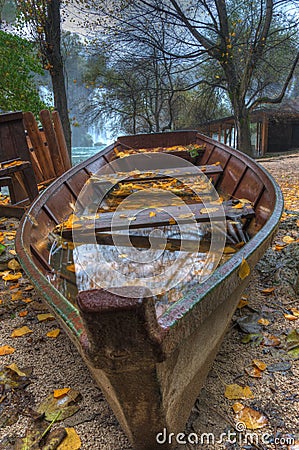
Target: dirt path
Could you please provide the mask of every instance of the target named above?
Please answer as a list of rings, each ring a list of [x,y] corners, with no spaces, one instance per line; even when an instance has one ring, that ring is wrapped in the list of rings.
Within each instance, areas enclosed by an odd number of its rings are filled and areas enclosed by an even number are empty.
[[[279,182],[284,192],[287,211],[297,212],[297,215],[285,215],[275,242],[255,271],[253,280],[243,299],[245,306],[237,310],[225,339],[204,387],[199,396],[188,423],[191,440],[198,436],[199,444],[180,444],[177,449],[287,449],[286,439],[299,439],[298,399],[299,355],[295,330],[299,328],[297,313],[299,306],[298,290],[299,246],[293,241],[299,238],[299,198],[298,194],[299,155],[261,162]],[[47,312],[25,276],[15,281],[0,281],[0,346],[9,345],[15,349],[14,353],[0,357],[1,367],[14,363],[27,375],[24,379],[31,383],[26,386],[19,385],[14,391],[0,392],[0,449],[7,450],[19,448],[16,439],[23,436],[33,422],[34,412],[40,403],[56,389],[68,387],[80,392],[82,399],[78,402],[79,410],[58,424],[64,427],[74,427],[80,438],[82,450],[131,450],[130,446],[101,392],[95,385],[81,359],[63,331],[55,338],[48,337],[47,333],[60,327],[55,320],[39,321],[38,314]],[[248,433],[257,433],[257,438],[253,444],[245,443],[246,431],[230,437],[232,442],[228,441],[228,431],[235,432],[236,423],[255,423],[257,416],[238,420],[232,406],[237,402],[256,411],[265,419],[265,427],[255,430],[247,429]],[[254,398],[231,400],[224,396],[226,385],[237,384],[250,387]],[[2,232],[12,232],[7,237],[13,250],[13,235],[18,225],[16,220],[1,221]],[[12,338],[11,333],[22,326],[28,326],[33,332],[18,338]],[[253,364],[252,360],[259,360],[268,366],[259,373]],[[0,270],[6,271],[8,257],[1,255]],[[203,433],[212,433],[209,446]],[[289,335],[294,338],[290,346]],[[295,351],[293,356],[290,352],[291,346]],[[15,258],[12,251],[8,258]],[[71,449],[80,448],[74,444]],[[220,439],[222,432],[227,434]]]

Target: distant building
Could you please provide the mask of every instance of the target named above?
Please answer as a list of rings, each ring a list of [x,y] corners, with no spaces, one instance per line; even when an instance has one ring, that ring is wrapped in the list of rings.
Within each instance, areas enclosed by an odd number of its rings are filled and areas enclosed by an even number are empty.
[[[298,103],[298,101],[292,101],[288,106],[284,105],[276,109],[263,109],[255,111],[251,114],[251,130],[252,134],[251,138],[252,148],[257,156],[263,155],[267,153],[278,152],[282,152],[294,149],[299,149],[299,107],[293,103]],[[203,133],[219,141],[235,147],[237,139],[235,125],[233,116],[231,116],[204,123],[199,125],[199,130]]]

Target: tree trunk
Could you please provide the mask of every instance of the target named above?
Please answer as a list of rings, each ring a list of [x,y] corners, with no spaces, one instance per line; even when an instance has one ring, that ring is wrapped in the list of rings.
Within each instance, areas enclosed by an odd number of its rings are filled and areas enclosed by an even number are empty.
[[[48,61],[54,95],[54,104],[60,116],[63,128],[67,146],[70,157],[71,157],[71,130],[68,111],[66,90],[63,61],[61,53],[61,34],[60,11],[61,0],[52,0],[48,2],[47,9],[47,18],[45,26],[46,42],[47,40],[44,50],[45,55]]]
[[[251,156],[253,156],[253,152],[251,142],[251,141],[250,119],[248,111],[246,114],[242,114],[242,116],[239,116],[235,117],[235,120],[237,132],[237,149]]]

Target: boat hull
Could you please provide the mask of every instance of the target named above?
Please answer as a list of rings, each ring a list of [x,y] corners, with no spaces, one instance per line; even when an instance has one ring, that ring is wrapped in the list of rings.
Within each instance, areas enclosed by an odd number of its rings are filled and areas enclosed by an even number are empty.
[[[16,240],[17,251],[22,265],[78,349],[95,379],[103,391],[133,447],[138,450],[171,449],[177,445],[176,436],[183,432],[192,407],[209,371],[242,293],[250,280],[250,276],[240,277],[240,267],[245,258],[252,270],[269,245],[278,225],[283,207],[281,192],[270,176],[249,157],[195,132],[191,131],[148,135],[139,135],[119,138],[117,142],[86,162],[64,174],[38,198],[22,221]],[[217,182],[220,191],[242,198],[248,198],[254,204],[256,213],[248,228],[251,238],[248,243],[212,274],[206,281],[191,289],[183,299],[175,303],[157,319],[153,298],[141,290],[137,294],[123,288],[111,294],[100,290],[79,293],[77,306],[66,300],[48,280],[47,276],[51,269],[47,261],[46,242],[50,231],[72,211],[68,206],[70,193],[76,199],[90,174],[114,158],[114,146],[137,148],[160,146],[187,145],[195,142],[205,145],[205,152],[194,163],[209,164],[219,162],[224,167],[223,174]]]

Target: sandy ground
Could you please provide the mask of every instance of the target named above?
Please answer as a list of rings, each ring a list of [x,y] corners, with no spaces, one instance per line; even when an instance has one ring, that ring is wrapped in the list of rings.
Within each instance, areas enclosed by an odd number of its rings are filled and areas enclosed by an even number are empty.
[[[280,252],[270,249],[254,274],[254,279],[246,293],[247,306],[237,310],[211,371],[192,411],[187,427],[188,431],[200,437],[204,433],[213,433],[215,441],[219,441],[222,432],[227,434],[223,442],[178,445],[178,449],[287,449],[286,438],[299,439],[298,388],[299,367],[298,358],[291,358],[287,351],[285,343],[287,335],[298,326],[296,321],[287,320],[284,315],[290,312],[289,307],[299,308],[299,298],[295,291],[299,268],[299,258],[298,243],[292,243]],[[15,353],[0,357],[0,365],[3,367],[15,362],[20,369],[29,369],[30,385],[18,392],[17,398],[12,397],[12,409],[20,415],[15,423],[7,426],[7,404],[0,391],[0,449],[6,450],[18,448],[14,445],[16,437],[22,437],[32,422],[30,408],[34,409],[55,389],[69,387],[80,392],[82,398],[79,403],[80,408],[77,413],[61,422],[63,427],[74,427],[80,437],[82,450],[129,450],[131,447],[100,390],[92,380],[86,367],[63,331],[57,338],[48,338],[46,333],[58,327],[56,321],[39,322],[36,315],[46,310],[34,290],[24,291],[30,283],[25,276],[18,281],[19,287],[9,289],[14,283],[0,281],[0,346],[9,345],[15,348]],[[226,385],[234,383],[250,387],[254,395],[253,399],[238,400],[244,405],[258,411],[266,417],[267,426],[256,431],[259,438],[252,444],[243,442],[244,434],[237,434],[238,442],[228,441],[227,432],[235,430],[237,419],[232,407],[236,400],[228,400],[224,394]],[[261,162],[281,184],[287,199],[286,209],[299,212],[298,195],[299,156],[292,155],[284,158],[276,158]],[[261,333],[277,337],[281,343],[274,346],[256,342],[241,343],[245,334],[236,323],[243,316],[252,317],[253,312],[270,322],[261,326]],[[299,235],[299,215],[287,215],[275,240],[279,245],[284,235],[297,239]],[[248,375],[245,369],[251,366],[253,359],[263,360],[268,366],[259,379]],[[25,325],[34,331],[28,335],[17,338],[11,338],[12,331]],[[17,221],[8,220],[1,224],[11,231],[17,229]],[[265,295],[260,291],[271,286],[276,288],[271,294]],[[22,290],[22,299],[11,300],[12,294]],[[263,432],[271,436],[266,443],[262,442]],[[3,259],[1,270],[5,270],[7,262]],[[24,298],[31,298],[34,302],[24,303]],[[19,312],[28,311],[26,316],[20,317]]]

